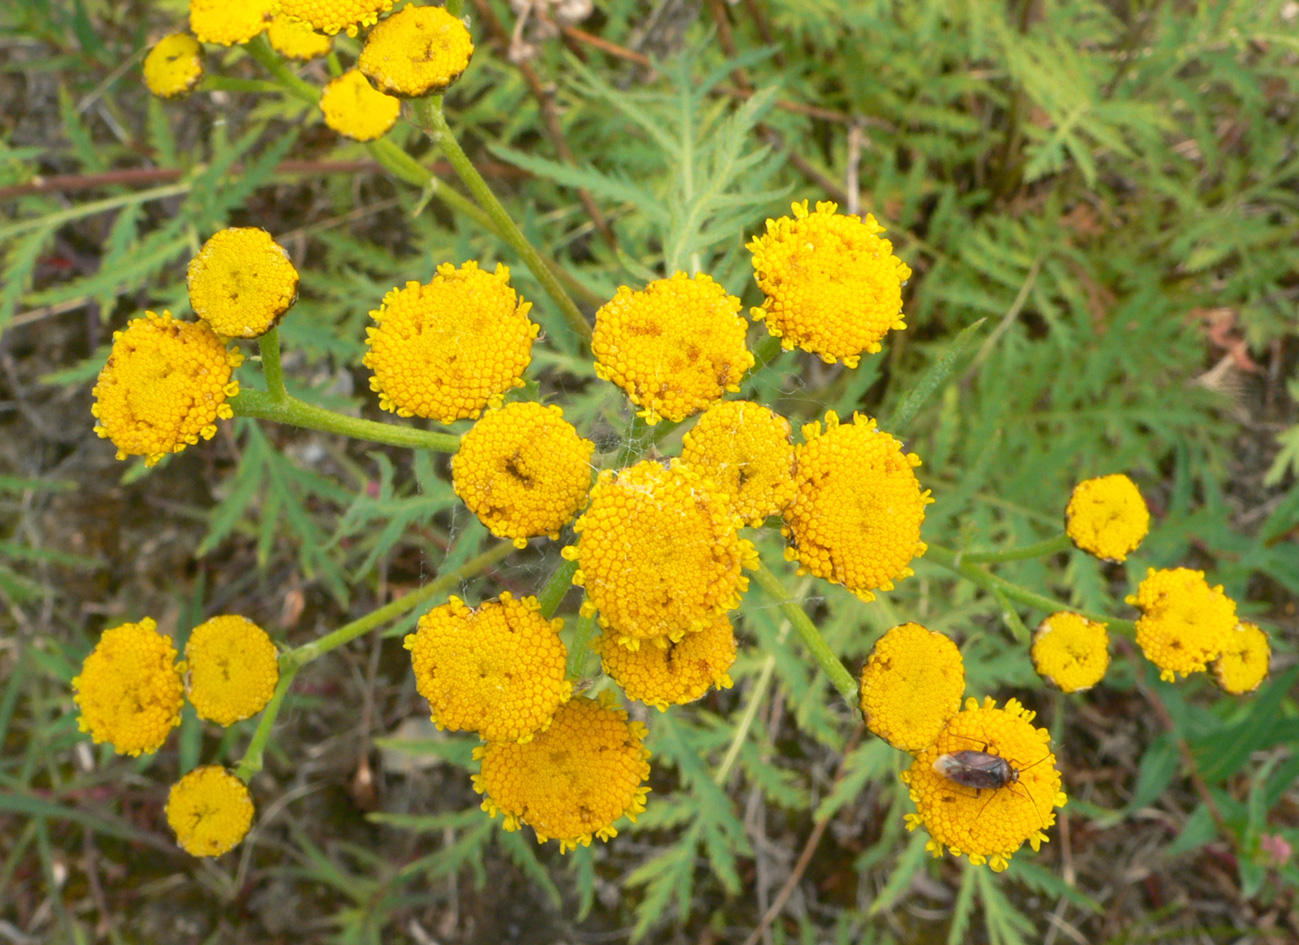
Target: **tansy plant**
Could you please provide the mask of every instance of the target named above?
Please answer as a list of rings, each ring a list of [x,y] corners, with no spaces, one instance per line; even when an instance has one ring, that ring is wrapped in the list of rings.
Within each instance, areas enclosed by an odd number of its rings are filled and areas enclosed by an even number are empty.
[[[652,744],[657,726],[670,747],[678,708],[730,687],[736,660],[760,658],[745,599],[773,608],[803,644],[798,656],[827,679],[849,713],[898,754],[897,777],[913,804],[904,826],[927,833],[926,848],[999,871],[1048,839],[1068,793],[1067,745],[1035,721],[1031,697],[968,688],[960,640],[925,628],[922,613],[904,613],[858,667],[847,666],[783,575],[847,600],[874,624],[897,611],[887,598],[923,561],[991,594],[1005,610],[1022,670],[1077,700],[1105,681],[1114,636],[1128,660],[1139,650],[1168,682],[1205,673],[1228,693],[1249,693],[1268,675],[1269,640],[1201,570],[1153,567],[1125,599],[1140,615],[1123,619],[1115,606],[1078,608],[998,575],[991,566],[1081,552],[1117,566],[1138,552],[1152,519],[1136,483],[1119,471],[1084,481],[1059,501],[1060,533],[1020,547],[958,550],[925,540],[926,510],[944,497],[907,441],[909,421],[952,374],[979,328],[960,334],[890,418],[782,407],[777,356],[795,350],[788,377],[832,365],[848,385],[907,326],[906,285],[912,273],[873,215],[844,212],[833,202],[803,196],[762,228],[708,237],[733,255],[745,250],[759,304],[748,306],[702,265],[710,256],[664,235],[664,271],[628,264],[641,277],[602,296],[536,250],[464,153],[443,110],[442,95],[470,65],[475,43],[466,21],[442,8],[375,0],[191,0],[189,32],[163,37],[143,61],[148,89],[169,99],[228,84],[205,72],[203,47],[238,45],[266,70],[277,90],[312,106],[330,130],[360,142],[400,179],[419,184],[493,235],[520,260],[544,297],[524,298],[509,267],[442,258],[426,283],[393,272],[391,291],[372,300],[363,359],[375,405],[395,419],[367,420],[305,402],[287,391],[277,326],[313,282],[272,234],[254,224],[210,232],[186,270],[190,313],[144,312],[118,331],[94,391],[95,432],[148,466],[212,438],[231,417],[255,418],[448,457],[449,487],[497,542],[480,555],[322,637],[289,649],[239,615],[218,616],[193,630],[183,657],[148,617],[107,630],[73,682],[82,731],[128,755],[155,752],[178,723],[186,696],[201,719],[222,726],[257,717],[244,757],[232,769],[204,764],[174,785],[165,812],[181,847],[197,856],[217,856],[236,846],[256,821],[250,788],[296,676],[322,655],[431,604],[405,639],[415,684],[438,728],[479,738],[472,784],[486,813],[565,852],[608,839],[654,807]],[[600,416],[566,414],[565,387],[535,362],[556,352],[534,310],[620,398]],[[429,136],[472,197],[440,184],[389,135],[402,115]],[[461,581],[541,554],[556,564],[545,582],[524,575],[477,601],[450,595]],[[327,55],[334,76],[321,88],[298,77],[290,63]],[[235,380],[237,367],[258,363],[261,387]],[[1031,635],[1016,610],[1042,613]],[[564,609],[569,588],[580,589],[581,604]],[[714,782],[725,784],[732,754]]]

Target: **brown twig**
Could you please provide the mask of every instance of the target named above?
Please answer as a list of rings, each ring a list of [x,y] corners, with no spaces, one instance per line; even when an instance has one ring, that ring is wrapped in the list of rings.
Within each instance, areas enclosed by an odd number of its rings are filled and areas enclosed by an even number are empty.
[[[577,160],[565,137],[552,96],[530,63],[523,61],[516,64],[538,106],[547,136],[563,161],[571,166],[578,166]],[[510,34],[492,9],[488,0],[473,0],[501,55],[508,61],[511,42]],[[617,249],[617,240],[607,219],[589,191],[579,186],[576,190],[579,199],[600,236],[610,248]]]
[[[757,945],[769,927],[781,913],[809,865],[819,843],[832,818],[828,817],[816,823],[808,837],[790,875],[763,916],[759,924],[745,941],[744,945]],[[864,732],[864,724],[859,722],[843,749],[839,767],[833,784],[837,786],[847,773],[846,761],[859,742]]]
[[[743,0],[746,10],[753,21],[764,44],[774,46],[776,41],[765,15],[756,0]],[[786,63],[783,54],[777,49],[774,54],[773,59],[777,66],[783,69]]]

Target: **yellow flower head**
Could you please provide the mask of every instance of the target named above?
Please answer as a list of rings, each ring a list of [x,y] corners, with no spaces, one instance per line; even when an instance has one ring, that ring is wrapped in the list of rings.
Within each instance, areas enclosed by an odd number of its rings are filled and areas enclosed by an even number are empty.
[[[862,712],[869,729],[894,747],[909,752],[920,751],[933,743],[944,726],[960,709],[965,686],[963,659],[955,644],[946,636],[915,623],[905,623],[890,630],[876,643],[862,671],[860,699]]]
[[[401,105],[399,99],[375,90],[367,79],[358,70],[352,69],[331,81],[324,89],[319,105],[324,115],[326,125],[340,134],[359,141],[370,141],[381,137],[391,129],[399,116]]]
[[[878,352],[887,330],[906,328],[901,311],[901,286],[912,274],[908,266],[893,254],[891,242],[876,235],[884,230],[871,214],[863,221],[856,215],[837,215],[835,202],[819,202],[810,214],[805,201],[792,204],[793,216],[767,221],[767,232],[749,242],[757,284],[766,296],[764,304],[751,310],[755,319],[765,319],[769,332],[780,339],[785,349],[799,348],[818,355],[829,364],[842,360],[847,367],[856,368],[861,354]]]
[[[682,463],[710,479],[727,494],[731,511],[750,525],[759,526],[768,516],[780,514],[793,499],[795,490],[793,473],[795,458],[789,422],[763,405],[746,401],[724,401],[709,408],[684,438],[681,457]]]
[[[220,230],[209,238],[187,267],[187,282],[191,308],[221,337],[255,338],[270,330],[297,300],[299,275],[284,249],[263,229],[255,227],[233,227]]]
[[[274,49],[286,58],[305,61],[326,55],[333,47],[330,37],[317,32],[305,21],[287,16],[282,13],[276,15],[267,27],[267,38]]]
[[[911,767],[901,775],[918,813],[905,815],[908,830],[924,825],[932,838],[925,847],[938,858],[947,847],[954,856],[966,855],[973,866],[988,863],[996,873],[1006,869],[1013,854],[1028,840],[1035,852],[1047,838],[1045,832],[1055,821],[1054,809],[1067,804],[1046,729],[1032,727],[1033,714],[1011,698],[1001,710],[990,697],[980,707],[976,699],[967,700],[966,707],[948,722],[934,744],[915,754]],[[986,780],[982,788],[968,786],[972,777],[988,778],[1002,762],[1009,766],[999,773],[1011,775],[1003,787],[991,787]],[[961,752],[975,752],[995,758],[965,755]]]
[[[560,529],[573,519],[584,503],[591,486],[591,458],[595,444],[580,437],[558,406],[545,406],[532,402],[517,402],[486,413],[462,439],[451,464],[454,491],[496,537],[512,539],[517,548],[524,548],[529,537],[544,535],[558,539]]]
[[[200,718],[225,726],[249,718],[262,710],[269,701],[279,680],[278,658],[275,646],[264,630],[242,616],[226,615],[212,618],[193,629],[185,649],[189,673],[189,698]]]
[[[456,596],[419,619],[416,633],[406,636],[404,646],[410,650],[419,693],[429,700],[433,719],[439,729],[477,732],[484,740],[496,742],[527,742],[549,725],[556,709],[570,697],[573,685],[565,679],[567,651],[558,634],[564,621],[543,618],[536,597],[517,599],[507,592],[473,610]]]
[[[404,288],[395,288],[386,295],[380,308],[370,313],[379,326],[367,329],[369,352],[362,362],[374,371],[370,387],[380,395],[380,406],[403,417],[420,416],[448,423],[462,418],[476,418],[486,406],[500,406],[505,393],[524,384],[521,377],[530,362],[530,350],[540,328],[526,316],[532,305],[520,299],[509,285],[509,269],[498,263],[494,274],[481,269],[471,260],[458,269],[444,262],[430,284],[408,282]]]
[[[734,633],[729,619],[724,615],[716,618],[703,629],[687,634],[679,641],[665,647],[643,646],[633,651],[612,641],[598,640],[593,647],[601,654],[603,670],[618,683],[628,697],[665,711],[669,705],[683,705],[700,699],[711,687],[730,688],[733,682],[727,671],[735,660],[737,649]]]
[[[1270,659],[1270,645],[1267,635],[1256,624],[1240,621],[1229,636],[1222,653],[1212,665],[1215,680],[1226,693],[1243,694],[1256,690],[1268,674]]]
[[[166,817],[177,838],[178,844],[187,852],[196,857],[216,857],[232,849],[243,839],[251,827],[254,808],[248,789],[243,782],[219,766],[202,766],[191,771],[171,788],[166,808]]]
[[[464,23],[441,7],[412,5],[404,8],[375,27],[368,36],[357,65],[382,90],[401,97],[416,98],[443,91],[462,74],[467,67],[474,50],[470,34]]]
[[[175,33],[164,37],[152,48],[144,60],[143,69],[145,83],[152,94],[161,98],[181,97],[192,92],[202,78],[204,70],[201,47],[195,38],[186,33]]]
[[[800,563],[799,574],[809,573],[843,585],[866,603],[874,599],[873,589],[893,590],[893,582],[914,574],[908,564],[927,549],[919,537],[926,505],[933,501],[926,489],[923,493],[912,468],[921,464],[915,453],[904,453],[900,441],[876,429],[875,421],[855,413],[852,424],[841,424],[833,411],[827,413],[824,434],[818,421],[802,427],[806,442],[796,450],[796,496],[785,512],[786,559]]]
[[[621,387],[649,424],[656,424],[661,416],[678,422],[718,401],[727,392],[738,392],[740,379],[755,362],[745,343],[746,328],[738,299],[704,273],[690,277],[680,271],[670,278],[653,281],[639,292],[622,285],[613,299],[597,310],[591,345],[596,359],[596,375]]]
[[[177,653],[170,638],[157,632],[155,621],[147,618],[137,623],[127,623],[105,631],[99,642],[83,664],[81,673],[72,680],[74,699],[80,709],[79,728],[90,733],[95,743],[110,742],[118,753],[136,756],[157,750],[173,728],[179,724],[183,699],[182,676],[184,665],[175,663]]]
[[[505,830],[513,831],[525,824],[534,827],[539,844],[557,838],[562,853],[579,845],[589,846],[594,836],[606,841],[618,834],[612,824],[625,814],[633,823],[644,808],[649,787],[642,784],[649,774],[649,753],[642,745],[647,731],[640,722],[628,722],[626,712],[617,707],[612,694],[605,690],[596,698],[576,697],[559,708],[550,727],[527,744],[493,742],[475,749],[474,757],[481,760],[481,773],[473,776],[473,788],[485,796],[481,807],[492,816],[503,814]]]
[[[112,350],[92,392],[96,400],[91,412],[97,420],[95,432],[118,447],[117,459],[141,454],[150,467],[170,452],[176,452],[216,434],[216,420],[232,418],[233,412],[226,400],[239,392],[238,382],[231,380],[232,371],[242,360],[240,353],[228,349],[207,324],[178,321],[165,311],[161,316],[148,311],[145,317],[132,320],[124,330],[114,332]]]
[[[621,471],[604,470],[592,491],[589,507],[574,526],[580,537],[578,545],[563,548],[563,557],[580,562],[572,583],[585,587],[588,598],[582,609],[584,616],[599,613],[599,621],[611,640],[634,650],[646,639],[663,648],[704,627],[737,606],[749,583],[740,568],[756,566],[756,551],[751,543],[737,536],[738,519],[727,511],[726,497],[710,482],[673,459],[668,467],[649,459]]]
[[[1121,562],[1138,547],[1148,531],[1150,518],[1147,506],[1137,487],[1126,475],[1114,474],[1082,481],[1074,490],[1066,511],[1067,533],[1078,548],[1104,560]]]
[[[356,36],[360,27],[373,25],[377,22],[379,14],[391,10],[394,0],[280,0],[281,11],[285,17],[302,21],[310,25],[312,29],[331,36],[345,30],[349,36]]]
[[[1140,608],[1144,614],[1136,622],[1136,640],[1147,658],[1160,667],[1162,680],[1173,681],[1179,673],[1183,678],[1193,672],[1201,672],[1226,649],[1237,622],[1235,602],[1225,595],[1221,586],[1209,587],[1202,572],[1184,568],[1157,570],[1152,568],[1138,587],[1137,594],[1126,597],[1126,602]]]
[[[199,41],[227,46],[245,43],[259,35],[271,20],[277,5],[277,0],[190,0],[190,25],[193,33]]]
[[[1034,633],[1031,656],[1035,669],[1046,680],[1065,692],[1076,692],[1088,689],[1100,682],[1108,667],[1110,659],[1108,650],[1109,640],[1106,624],[1091,621],[1076,613],[1058,612],[1046,617]]]

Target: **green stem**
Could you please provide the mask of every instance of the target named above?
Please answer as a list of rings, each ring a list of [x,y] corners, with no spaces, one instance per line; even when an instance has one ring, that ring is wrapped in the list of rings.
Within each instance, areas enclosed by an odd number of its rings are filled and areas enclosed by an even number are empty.
[[[279,341],[277,328],[273,327],[258,338],[262,368],[270,396],[274,401],[282,403],[288,400],[283,374]]]
[[[197,91],[201,92],[220,91],[245,92],[267,93],[280,91],[281,87],[278,83],[259,79],[249,79],[216,75],[207,75],[203,79]]]
[[[713,777],[713,782],[720,786],[724,785],[739,755],[772,679],[776,661],[774,656],[768,655],[764,662],[757,680],[749,696],[749,701],[735,731],[727,752]]]
[[[827,675],[834,686],[854,710],[859,709],[858,683],[832,650],[804,610],[792,597],[779,578],[761,562],[753,575],[754,580],[779,607],[802,639],[809,652]]]
[[[552,574],[538,595],[542,614],[548,619],[552,617],[571,587],[572,579],[578,568],[578,561],[564,561]]]
[[[626,467],[632,456],[643,453],[652,435],[652,430],[648,423],[638,413],[633,416],[631,428],[616,456],[614,468],[619,469]]]
[[[1108,624],[1110,629],[1124,632],[1130,635],[1135,627],[1133,622],[1108,615],[1075,608],[1066,603],[1038,594],[970,563],[957,553],[949,549],[931,544],[922,560],[936,564],[968,580],[994,595],[1001,594],[1007,598],[1032,608],[1050,613],[1065,611],[1077,613],[1091,620]]]
[[[428,431],[416,428],[352,417],[309,404],[288,395],[279,400],[269,393],[253,390],[243,390],[229,402],[236,416],[253,417],[385,444],[454,454],[459,448],[459,437],[453,434]]]
[[[274,51],[263,33],[247,43],[243,45],[243,49],[268,71],[284,89],[308,104],[317,104],[322,94],[320,89],[295,75],[280,56]]]
[[[280,677],[271,699],[262,712],[256,728],[243,757],[234,771],[234,775],[245,784],[249,782],[253,776],[262,770],[265,747],[269,739],[274,724],[288,691],[291,687],[299,668],[288,659],[289,652],[280,656]]]
[[[567,676],[572,679],[579,680],[586,678],[586,666],[592,653],[590,646],[591,641],[599,630],[595,616],[581,616],[578,621],[568,656],[567,667]]]
[[[540,254],[531,245],[459,145],[442,111],[440,96],[431,96],[411,103],[415,122],[439,147],[480,206],[491,218],[502,237],[519,255],[560,310],[571,329],[581,340],[590,342],[591,327]]]
[[[1016,548],[983,552],[968,552],[962,555],[962,561],[973,564],[996,563],[1018,561],[1053,555],[1073,547],[1072,541],[1067,534],[1061,533],[1054,537]]]

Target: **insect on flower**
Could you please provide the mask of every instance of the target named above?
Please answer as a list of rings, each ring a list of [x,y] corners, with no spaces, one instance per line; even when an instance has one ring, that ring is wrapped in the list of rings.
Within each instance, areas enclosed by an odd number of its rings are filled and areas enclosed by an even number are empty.
[[[988,752],[989,743],[985,742],[980,750],[964,750],[940,755],[933,761],[932,768],[952,782],[974,789],[978,792],[985,790],[997,791],[1020,782],[1021,769],[1016,767],[1006,758]],[[1040,820],[1041,816],[1036,801],[1026,785],[1021,785]],[[1026,767],[1030,768],[1046,760],[1049,755]],[[991,802],[991,796],[984,806]]]

